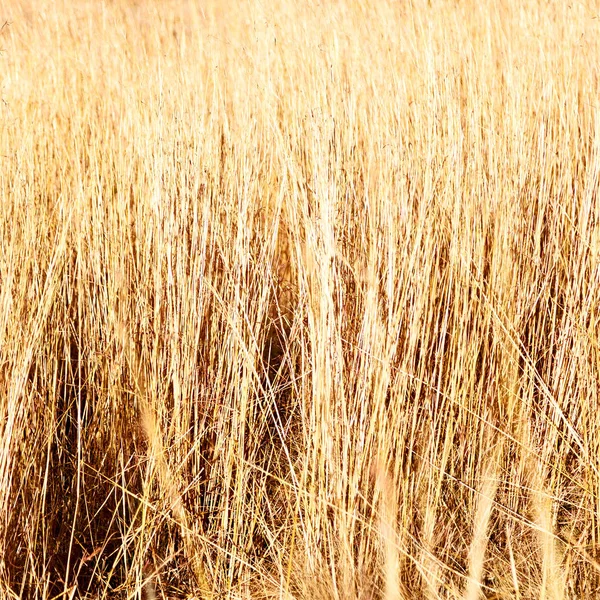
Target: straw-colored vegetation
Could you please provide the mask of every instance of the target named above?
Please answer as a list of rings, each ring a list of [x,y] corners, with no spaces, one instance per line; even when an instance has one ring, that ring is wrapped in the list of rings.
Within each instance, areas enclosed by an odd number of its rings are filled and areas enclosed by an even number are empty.
[[[305,1],[285,0],[13,0],[1,2],[0,116],[0,598],[276,599],[561,599],[598,597],[600,582],[600,7],[596,1],[422,0]]]

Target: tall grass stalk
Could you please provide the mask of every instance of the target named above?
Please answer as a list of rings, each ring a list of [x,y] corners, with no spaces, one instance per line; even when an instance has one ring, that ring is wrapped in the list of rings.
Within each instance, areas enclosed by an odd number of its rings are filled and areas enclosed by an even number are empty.
[[[600,586],[600,413],[598,388],[600,368],[600,6],[597,1],[485,0],[336,1],[4,0],[0,2],[0,96],[0,596],[8,598],[180,598],[535,599],[594,598]]]

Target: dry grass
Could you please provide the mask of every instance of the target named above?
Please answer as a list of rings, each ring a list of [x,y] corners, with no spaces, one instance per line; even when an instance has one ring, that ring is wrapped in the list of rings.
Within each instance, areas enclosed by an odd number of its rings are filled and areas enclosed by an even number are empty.
[[[0,598],[276,599],[591,599],[600,595],[600,80],[600,6],[597,1],[419,0],[303,1],[3,0],[0,71]]]

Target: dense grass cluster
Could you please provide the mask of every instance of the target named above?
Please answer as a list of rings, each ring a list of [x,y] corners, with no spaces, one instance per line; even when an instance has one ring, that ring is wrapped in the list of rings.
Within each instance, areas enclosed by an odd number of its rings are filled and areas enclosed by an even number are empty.
[[[262,0],[6,0],[0,3],[0,20],[9,21],[0,34],[0,237],[0,597],[42,599],[271,598],[290,599],[588,599],[600,595],[600,6],[597,1],[527,0]]]

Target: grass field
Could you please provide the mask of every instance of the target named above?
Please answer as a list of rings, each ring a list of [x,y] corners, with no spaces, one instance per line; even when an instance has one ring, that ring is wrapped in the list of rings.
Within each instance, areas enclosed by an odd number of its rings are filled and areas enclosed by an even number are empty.
[[[0,599],[181,599],[268,598],[286,600],[568,599],[600,597],[600,8],[598,0],[330,0],[0,0],[0,168]]]

